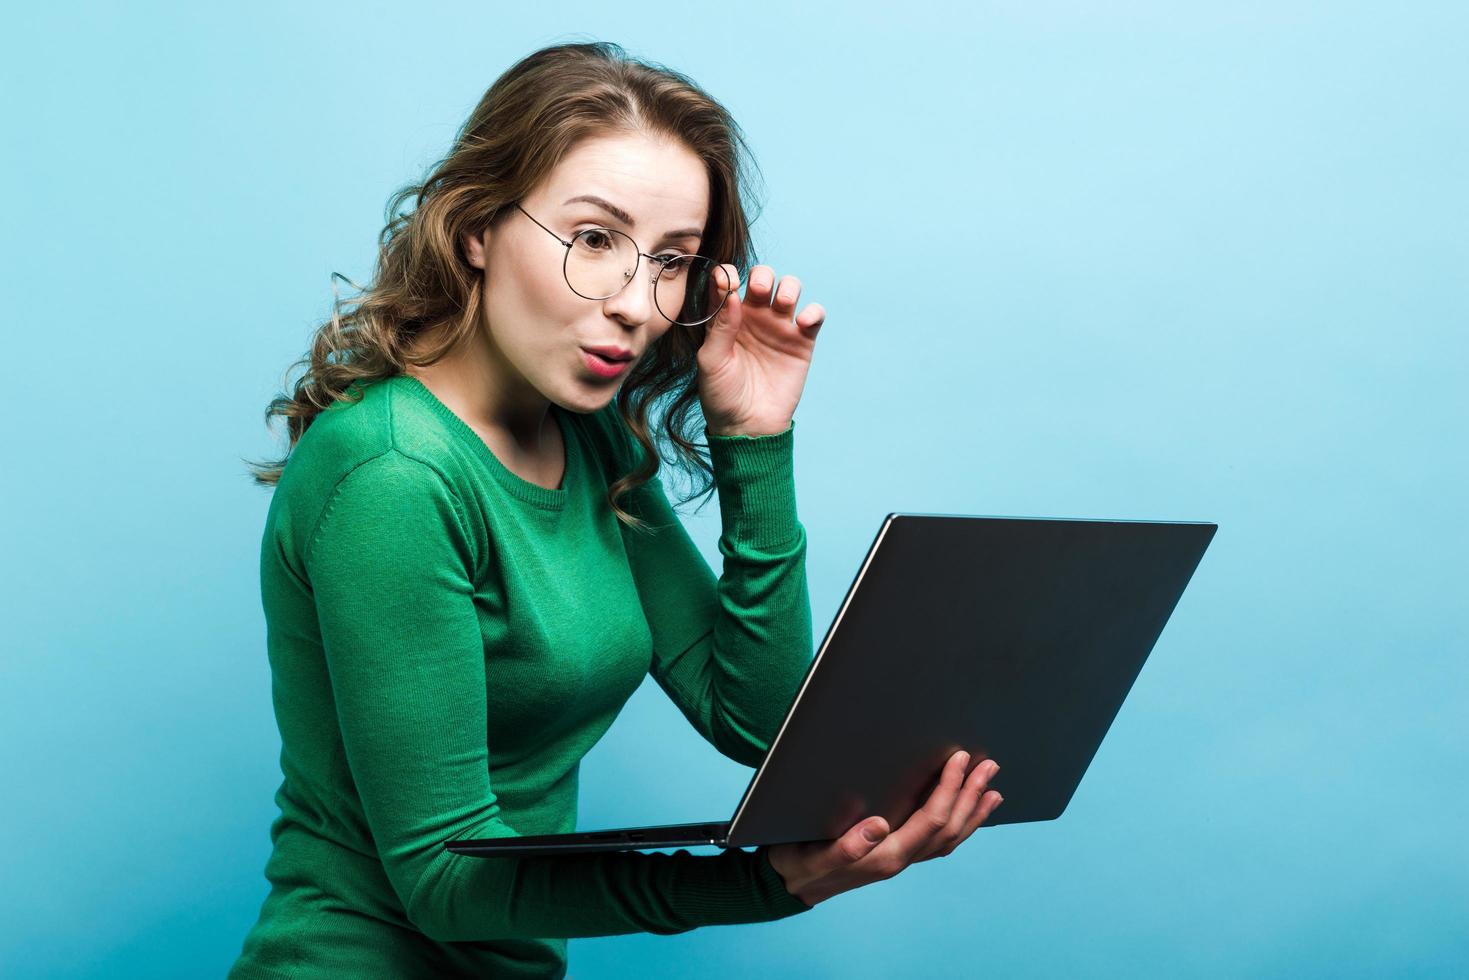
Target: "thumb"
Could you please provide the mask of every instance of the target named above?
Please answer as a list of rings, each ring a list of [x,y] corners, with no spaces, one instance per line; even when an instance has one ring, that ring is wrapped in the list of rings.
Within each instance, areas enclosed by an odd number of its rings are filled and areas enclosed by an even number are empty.
[[[862,841],[869,851],[887,837],[889,830],[886,821],[879,817],[862,825],[860,830]]]
[[[706,349],[714,364],[722,362],[732,350],[739,327],[742,309],[738,288],[738,277],[732,265],[725,263],[717,269],[713,277],[715,288],[728,294],[719,312],[707,328],[706,337],[701,349]]]
[[[821,854],[818,869],[822,874],[837,872],[864,859],[888,836],[889,828],[885,820],[880,815],[853,826],[839,838],[829,844]]]

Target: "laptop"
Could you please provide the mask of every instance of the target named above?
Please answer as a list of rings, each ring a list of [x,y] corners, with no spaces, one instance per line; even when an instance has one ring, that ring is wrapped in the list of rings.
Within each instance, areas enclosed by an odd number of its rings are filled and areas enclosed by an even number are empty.
[[[896,830],[928,799],[950,754],[967,749],[971,768],[993,756],[1003,767],[990,783],[1006,800],[982,828],[1060,818],[1218,528],[1215,523],[888,513],[877,532],[765,756],[728,820],[445,842],[450,852],[481,857],[512,857],[712,845],[725,848],[835,839],[865,818],[879,814]]]

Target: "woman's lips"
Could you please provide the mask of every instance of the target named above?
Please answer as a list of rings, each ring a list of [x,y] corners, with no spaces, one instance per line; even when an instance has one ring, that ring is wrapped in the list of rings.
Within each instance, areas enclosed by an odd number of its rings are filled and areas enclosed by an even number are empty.
[[[613,378],[622,374],[632,363],[631,359],[624,361],[613,361],[582,348],[584,362],[592,372],[603,378]]]

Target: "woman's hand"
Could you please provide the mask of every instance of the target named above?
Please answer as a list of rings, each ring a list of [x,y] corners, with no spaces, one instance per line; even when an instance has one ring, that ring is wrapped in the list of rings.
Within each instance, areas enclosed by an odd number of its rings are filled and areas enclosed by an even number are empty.
[[[913,863],[950,854],[982,824],[1003,800],[997,791],[986,792],[988,780],[999,767],[989,759],[975,767],[966,780],[964,774],[970,755],[962,750],[950,757],[929,800],[896,831],[889,834],[886,820],[876,816],[858,823],[837,840],[774,845],[769,848],[770,861],[791,894],[812,906],[843,892],[893,877]],[[879,840],[869,841],[863,834],[864,830],[874,831]]]
[[[789,426],[804,387],[815,339],[826,315],[824,308],[812,302],[793,317],[802,285],[796,277],[786,274],[777,283],[771,266],[758,265],[752,268],[743,301],[739,295],[737,269],[726,263],[714,272],[715,287],[730,293],[697,353],[699,399],[711,435],[763,435],[780,433]]]

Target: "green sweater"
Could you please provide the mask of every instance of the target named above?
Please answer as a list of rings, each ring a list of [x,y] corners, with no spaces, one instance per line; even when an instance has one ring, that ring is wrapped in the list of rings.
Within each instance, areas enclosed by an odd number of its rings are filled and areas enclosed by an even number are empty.
[[[618,522],[604,499],[606,486],[640,457],[613,404],[587,415],[550,408],[563,433],[567,469],[560,489],[541,487],[510,472],[476,433],[414,377],[401,375],[360,387],[361,401],[336,403],[318,416],[295,446],[268,508],[260,570],[283,777],[265,875],[272,886],[231,977],[565,976],[567,938],[645,932],[671,935],[701,926],[771,921],[811,909],[787,891],[763,848],[713,854],[624,852],[510,859],[460,856],[443,849],[446,840],[575,831],[580,763],[649,672],[700,734],[728,757],[754,768],[765,754],[810,663],[813,639],[805,567],[806,536],[795,512],[792,431],[754,437],[706,435],[720,500],[722,575],[717,579],[672,510],[659,480],[646,484],[621,504],[661,530],[641,533]]]

